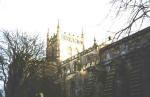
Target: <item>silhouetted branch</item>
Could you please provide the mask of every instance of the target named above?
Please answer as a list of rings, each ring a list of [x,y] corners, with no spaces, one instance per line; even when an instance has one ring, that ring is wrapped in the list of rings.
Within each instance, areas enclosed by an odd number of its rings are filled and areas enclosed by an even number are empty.
[[[118,39],[122,33],[126,33],[126,34],[130,35],[132,28],[133,30],[133,26],[136,22],[137,23],[141,24],[139,26],[139,31],[143,23],[146,18],[150,18],[149,11],[150,13],[150,1],[148,0],[112,0],[112,2],[111,2],[113,6],[118,5],[116,11],[117,9],[116,16],[117,16],[123,11],[130,12],[130,15],[128,19],[127,26],[126,26],[115,34],[114,38],[115,40],[115,38]]]
[[[6,76],[4,80],[5,82],[5,87],[6,97],[17,97],[18,94],[20,89],[28,83],[28,81],[32,79],[33,77],[37,72],[38,67],[41,63],[40,59],[42,59],[44,55],[43,44],[43,42],[38,41],[38,36],[35,36],[31,37],[27,35],[24,33],[20,34],[19,32],[14,33],[4,30],[2,31],[1,31],[3,35],[2,36],[3,40],[0,43],[0,50],[1,54],[5,61],[5,63],[3,66],[2,64],[3,75]],[[7,71],[6,70],[4,67],[4,65],[5,65],[8,67]],[[4,61],[0,61],[3,62],[4,64]],[[6,85],[7,82],[7,87]]]

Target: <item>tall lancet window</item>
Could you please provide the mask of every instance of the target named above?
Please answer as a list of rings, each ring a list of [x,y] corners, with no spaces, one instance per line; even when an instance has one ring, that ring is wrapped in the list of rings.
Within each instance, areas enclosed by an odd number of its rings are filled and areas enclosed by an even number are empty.
[[[75,54],[78,54],[79,52],[79,51],[76,47],[74,50]]]
[[[68,47],[67,51],[69,56],[72,56],[72,48],[70,47]]]

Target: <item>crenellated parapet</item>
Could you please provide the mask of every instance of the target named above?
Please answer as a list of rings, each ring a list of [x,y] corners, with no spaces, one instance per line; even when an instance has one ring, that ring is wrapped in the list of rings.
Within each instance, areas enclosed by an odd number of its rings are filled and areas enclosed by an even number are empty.
[[[83,44],[83,41],[81,36],[76,36],[76,35],[64,32],[61,36],[64,41],[68,41],[78,44]]]
[[[100,62],[108,61],[117,56],[126,54],[127,53],[134,49],[139,48],[140,48],[140,46],[144,45],[146,42],[150,40],[150,27],[147,28],[142,30],[130,36],[124,38],[118,41],[104,47],[100,49],[99,48],[99,52]]]

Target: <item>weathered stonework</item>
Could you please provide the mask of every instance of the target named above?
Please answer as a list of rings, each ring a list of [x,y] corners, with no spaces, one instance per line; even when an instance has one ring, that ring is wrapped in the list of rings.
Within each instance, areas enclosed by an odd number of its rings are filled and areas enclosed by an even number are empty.
[[[82,51],[77,54],[73,55],[75,56],[70,57],[63,61],[59,61],[60,70],[55,77],[55,84],[59,84],[61,85],[62,97],[149,97],[150,95],[148,91],[149,89],[150,91],[150,86],[148,82],[150,81],[150,77],[148,75],[150,67],[148,64],[150,63],[150,59],[149,61],[150,55],[150,27],[147,28],[136,33],[128,37],[122,39],[116,42],[114,42],[108,45],[109,44],[103,43],[104,44],[97,46],[99,45],[94,44],[91,48]]]

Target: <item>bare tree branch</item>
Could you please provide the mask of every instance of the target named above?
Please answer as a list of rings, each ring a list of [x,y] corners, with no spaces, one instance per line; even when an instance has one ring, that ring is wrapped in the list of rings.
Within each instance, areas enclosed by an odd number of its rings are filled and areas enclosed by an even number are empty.
[[[3,41],[0,42],[0,48],[1,56],[3,57],[0,57],[2,61],[1,60],[3,74],[5,77],[4,81],[5,85],[5,91],[6,97],[17,97],[18,94],[17,93],[21,88],[27,84],[27,81],[31,80],[37,71],[39,64],[41,64],[40,60],[39,59],[43,58],[44,54],[43,46],[43,42],[40,43],[38,40],[38,36],[31,37],[27,35],[26,34],[26,33],[19,34],[19,32],[13,33],[12,33],[8,31],[4,30],[2,31],[1,31],[3,35]],[[7,72],[4,66],[6,66],[8,67]],[[5,61],[5,65],[4,63]],[[3,58],[5,59],[2,59]]]
[[[129,36],[132,30],[134,24],[135,26],[135,23],[141,24],[137,27],[139,27],[139,31],[145,19],[150,18],[149,11],[150,13],[150,1],[148,0],[112,0],[112,4],[113,6],[118,5],[116,10],[117,12],[116,11],[116,16],[118,16],[122,11],[126,12],[130,12],[130,15],[127,22],[127,26],[126,26],[115,34],[114,39],[120,39],[118,38],[122,35],[120,34],[127,33]]]

